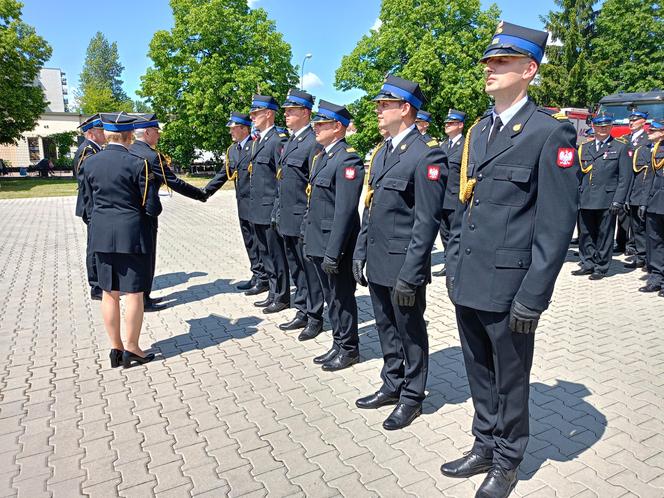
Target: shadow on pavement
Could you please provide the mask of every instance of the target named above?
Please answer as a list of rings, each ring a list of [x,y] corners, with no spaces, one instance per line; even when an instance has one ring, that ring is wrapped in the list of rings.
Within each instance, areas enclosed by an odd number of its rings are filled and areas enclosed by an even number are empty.
[[[157,359],[170,358],[189,351],[216,346],[228,340],[235,339],[243,339],[252,335],[257,331],[256,325],[262,321],[259,317],[252,316],[235,319],[231,319],[220,315],[212,314],[204,318],[187,320],[190,327],[189,332],[153,343],[151,347],[157,355]]]
[[[234,286],[230,284],[231,280],[227,279],[218,279],[214,281],[190,286],[186,289],[173,292],[163,297],[163,303],[170,307],[196,302],[212,297],[219,294],[228,293],[233,293],[237,292]]]
[[[205,272],[200,272],[197,271],[193,272],[176,272],[154,276],[152,291],[160,290],[185,283],[191,279],[209,275]]]

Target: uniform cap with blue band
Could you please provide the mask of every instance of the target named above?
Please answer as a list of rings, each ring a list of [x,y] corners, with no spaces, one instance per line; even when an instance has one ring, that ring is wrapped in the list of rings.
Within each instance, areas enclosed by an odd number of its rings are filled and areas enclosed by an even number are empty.
[[[421,111],[418,111],[416,117],[416,121],[420,121],[431,122],[431,114],[428,112],[423,110],[419,110]]]
[[[316,115],[312,120],[312,122],[321,122],[338,121],[345,127],[347,127],[352,119],[352,116],[346,107],[337,105],[320,99]]]
[[[269,96],[257,95],[253,95],[252,100],[250,111],[254,111],[264,109],[278,110],[279,106],[277,102],[273,97]]]
[[[119,132],[123,132],[132,131],[134,128],[134,124],[136,120],[136,116],[130,115],[124,112],[118,113],[100,113],[100,117],[104,131]]]
[[[650,125],[650,129],[660,130],[664,130],[664,120],[653,120]]]
[[[249,115],[241,113],[235,112],[231,112],[229,119],[226,125],[228,127],[239,125],[243,125],[246,126],[251,127],[251,120]]]
[[[103,128],[102,123],[100,119],[99,114],[95,114],[84,121],[80,124],[78,128],[80,128],[82,132],[86,132],[93,128],[99,128],[99,129]]]
[[[613,114],[602,112],[596,116],[592,119],[592,124],[595,125],[606,125],[613,124],[614,118]]]
[[[649,115],[649,113],[648,112],[637,110],[639,109],[633,109],[630,114],[628,118],[647,119]]]
[[[461,122],[465,122],[466,114],[465,112],[454,109],[449,109],[448,113],[445,119],[445,123],[458,121]]]
[[[490,44],[485,51],[479,62],[485,62],[490,58],[495,57],[516,56],[529,57],[540,64],[543,58],[549,34],[544,31],[535,30],[521,26],[501,21],[498,26]]]
[[[306,92],[299,90],[295,89],[291,89],[288,94],[284,102],[281,107],[283,108],[294,107],[303,107],[309,109],[313,108],[315,98],[310,94]]]
[[[424,105],[425,98],[418,83],[411,81],[392,75],[388,75],[378,95],[372,99],[375,101],[406,101],[418,110]]]
[[[159,128],[159,122],[156,114],[150,113],[142,114],[134,115],[136,119],[134,123],[134,129],[145,128],[149,128],[154,127]]]

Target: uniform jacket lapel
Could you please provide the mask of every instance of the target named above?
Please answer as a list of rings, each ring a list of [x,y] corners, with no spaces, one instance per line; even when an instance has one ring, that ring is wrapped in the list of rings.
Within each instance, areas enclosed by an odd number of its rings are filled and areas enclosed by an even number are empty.
[[[276,128],[273,127],[260,141],[254,141],[256,145],[252,142],[253,149],[251,155],[251,160],[254,160],[273,134],[276,133]]]
[[[516,114],[509,122],[505,124],[496,137],[492,144],[488,146],[483,160],[481,166],[485,165],[492,160],[509,149],[513,146],[513,138],[519,134],[526,123],[534,113],[537,107],[532,101],[529,100]],[[486,128],[490,129],[490,122]],[[488,135],[486,139],[488,142]]]
[[[376,180],[379,180],[383,177],[400,162],[400,155],[405,152],[416,138],[421,134],[415,127],[411,131],[392,152],[388,154],[386,159],[384,160],[384,164],[381,170],[375,177]]]

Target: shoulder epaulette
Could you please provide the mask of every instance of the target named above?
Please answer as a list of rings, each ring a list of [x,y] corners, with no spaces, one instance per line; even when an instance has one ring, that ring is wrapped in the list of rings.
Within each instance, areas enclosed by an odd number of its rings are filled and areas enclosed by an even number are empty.
[[[356,152],[356,149],[352,147],[348,147],[350,148],[346,148],[346,152],[352,153]]]
[[[425,144],[431,148],[437,147],[439,146],[439,142],[437,140],[433,139],[429,141]]]
[[[628,144],[629,142],[622,136],[620,137],[616,137],[615,140],[624,144]]]
[[[279,133],[279,137],[283,138],[287,138],[287,135],[284,133]]]

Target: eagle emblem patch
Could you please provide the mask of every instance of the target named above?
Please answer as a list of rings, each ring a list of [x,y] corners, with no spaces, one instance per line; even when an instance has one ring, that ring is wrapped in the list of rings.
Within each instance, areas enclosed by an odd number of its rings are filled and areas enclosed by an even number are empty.
[[[557,165],[562,168],[568,168],[572,166],[574,161],[574,148],[559,148],[557,155]]]
[[[428,165],[427,168],[427,178],[432,181],[436,181],[439,179],[440,175],[440,166],[438,165]]]
[[[344,172],[346,180],[351,180],[355,179],[356,175],[356,171],[354,167],[346,167]]]

